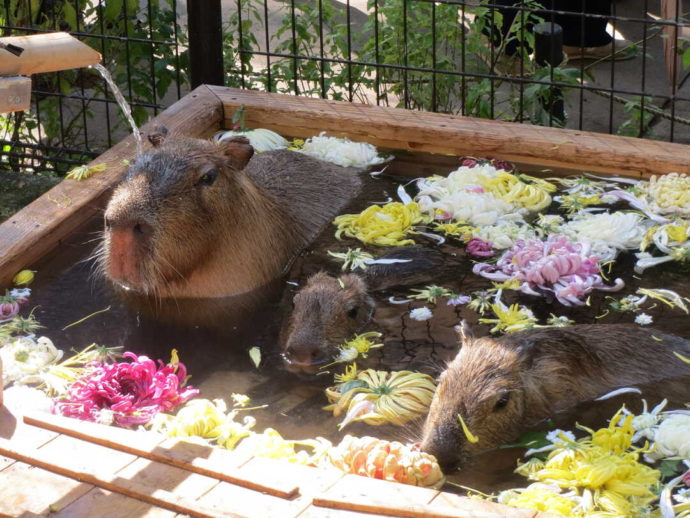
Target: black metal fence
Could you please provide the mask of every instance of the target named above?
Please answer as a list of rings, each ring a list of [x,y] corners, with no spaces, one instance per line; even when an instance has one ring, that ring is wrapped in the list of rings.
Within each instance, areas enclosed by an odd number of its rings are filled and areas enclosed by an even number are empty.
[[[58,29],[68,30],[103,53],[105,62],[131,102],[138,123],[174,101],[192,85],[205,82],[277,92],[380,104],[674,141],[690,143],[690,27],[681,0],[344,0],[189,0],[186,6],[167,0],[0,0],[0,30],[6,35]],[[0,130],[1,160],[16,169],[63,170],[104,150],[126,131],[110,93],[94,71],[83,70],[35,76],[33,112],[5,118]],[[605,59],[612,38],[616,41],[616,60]]]

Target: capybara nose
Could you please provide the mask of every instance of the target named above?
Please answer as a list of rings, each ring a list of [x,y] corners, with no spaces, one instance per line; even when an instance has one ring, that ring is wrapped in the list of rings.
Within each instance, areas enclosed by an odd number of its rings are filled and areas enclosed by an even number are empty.
[[[325,352],[318,348],[310,347],[299,347],[288,345],[284,352],[284,357],[287,362],[294,365],[307,366],[316,366],[326,363],[329,359]]]
[[[118,221],[106,218],[106,225],[110,240],[108,273],[111,278],[132,287],[140,284],[142,280],[142,272],[141,268],[150,250],[153,227],[149,224],[142,221]]]
[[[459,445],[450,440],[439,440],[422,441],[421,450],[424,452],[434,456],[437,460],[439,465],[444,473],[449,473],[455,470],[461,464],[461,457],[458,450],[459,449]]]

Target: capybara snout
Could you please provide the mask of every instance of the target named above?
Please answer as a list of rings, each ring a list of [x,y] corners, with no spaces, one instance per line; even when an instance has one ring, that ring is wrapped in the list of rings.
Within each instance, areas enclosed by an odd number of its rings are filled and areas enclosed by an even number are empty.
[[[690,341],[658,331],[625,324],[601,325],[576,325],[565,328],[532,329],[495,338],[474,338],[467,326],[460,327],[461,349],[442,374],[423,429],[422,450],[436,455],[441,465],[448,468],[482,452],[517,439],[520,434],[546,418],[572,410],[578,403],[591,400],[615,388],[657,381],[690,373],[690,366],[678,360],[673,353],[690,354]]]

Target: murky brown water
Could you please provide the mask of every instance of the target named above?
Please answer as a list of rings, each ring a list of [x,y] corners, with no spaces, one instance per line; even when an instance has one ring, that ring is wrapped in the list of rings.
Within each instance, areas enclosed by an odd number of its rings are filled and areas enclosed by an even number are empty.
[[[285,282],[303,283],[311,273],[324,269],[336,274],[340,265],[325,258],[325,250],[361,246],[353,241],[334,244],[333,227],[327,228],[322,237],[297,259],[287,279],[281,279],[250,300],[180,301],[158,310],[168,313],[164,322],[150,317],[145,312],[132,310],[97,276],[93,276],[89,258],[98,221],[92,230],[81,231],[40,265],[31,300],[38,320],[47,328],[43,331],[59,348],[80,350],[93,342],[107,346],[123,346],[127,350],[167,361],[172,348],[177,348],[192,377],[191,383],[201,388],[201,397],[229,399],[231,392],[247,393],[257,405],[267,404],[268,408],[251,413],[257,418],[257,429],[271,426],[288,438],[303,438],[320,435],[336,441],[346,433],[381,436],[390,439],[417,440],[419,425],[400,428],[390,426],[374,427],[356,422],[339,433],[336,418],[321,409],[327,403],[322,389],[332,381],[332,376],[298,376],[283,369],[276,342],[282,316],[289,310],[291,297],[298,288]],[[476,323],[478,316],[464,307],[454,308],[442,302],[433,307],[434,318],[426,322],[415,322],[407,316],[412,305],[391,305],[387,299],[392,295],[402,297],[409,290],[376,292],[377,310],[370,329],[383,332],[385,347],[372,351],[367,362],[358,362],[358,366],[392,370],[413,369],[436,375],[457,350],[453,326],[464,318],[474,325],[476,335],[488,335],[488,327]],[[450,477],[454,482],[489,492],[522,483],[524,479],[511,473],[522,450],[514,449],[488,453],[476,459],[472,466]],[[690,297],[689,270],[674,266],[649,269],[641,280],[630,276],[634,258],[629,254],[621,257],[611,275],[624,277],[627,287],[616,295],[617,299],[641,287],[664,287]],[[579,323],[605,323],[632,322],[635,315],[616,313],[597,319],[608,306],[603,293],[593,292],[590,307],[570,308],[535,297],[521,295],[518,300],[531,308],[543,322],[551,313],[568,316]],[[490,282],[471,273],[472,262],[464,257],[462,249],[445,244],[439,249],[453,259],[453,267],[444,268],[430,283],[441,284],[463,294],[490,287]],[[650,312],[658,329],[690,338],[690,318],[682,312],[659,305]],[[652,405],[672,394],[671,406],[679,406],[690,399],[690,378],[645,388],[644,395]],[[574,413],[580,423],[596,426],[604,424],[626,398],[618,398],[604,402],[584,405]],[[370,179],[362,196],[347,212],[360,210],[373,202],[395,197],[395,178]],[[263,359],[260,369],[255,369],[246,351],[253,346],[261,347]],[[63,331],[65,326],[107,306],[110,310]],[[557,424],[572,427],[575,418],[565,416]],[[627,404],[634,409],[640,405],[636,395]]]

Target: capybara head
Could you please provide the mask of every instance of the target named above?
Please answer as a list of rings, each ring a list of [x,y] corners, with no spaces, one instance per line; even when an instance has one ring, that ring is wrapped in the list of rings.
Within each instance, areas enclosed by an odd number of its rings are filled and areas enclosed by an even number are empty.
[[[166,128],[160,128],[148,138],[155,149],[136,158],[123,180],[115,190],[105,212],[105,230],[100,259],[103,270],[112,281],[126,289],[145,294],[165,295],[172,286],[185,284],[190,273],[204,265],[215,253],[219,236],[235,222],[237,207],[233,207],[233,194],[245,176],[240,173],[253,155],[253,149],[246,138],[240,137],[221,142],[167,136]]]
[[[522,348],[505,348],[489,337],[474,339],[465,323],[457,328],[461,336],[461,349],[440,378],[423,430],[422,450],[436,456],[444,470],[452,469],[469,458],[483,451],[489,450],[515,438],[521,431],[515,424],[522,423],[526,407],[524,369],[529,353],[529,346]],[[470,433],[479,439],[475,442],[470,442],[462,427],[461,416]]]
[[[368,294],[365,282],[357,275],[349,274],[334,278],[322,272],[309,277],[306,285],[293,297],[294,308],[287,321],[282,345],[284,358],[288,369],[297,372],[315,372],[319,366],[329,362],[337,347],[353,337],[357,333],[361,331],[372,318],[374,303]]]

